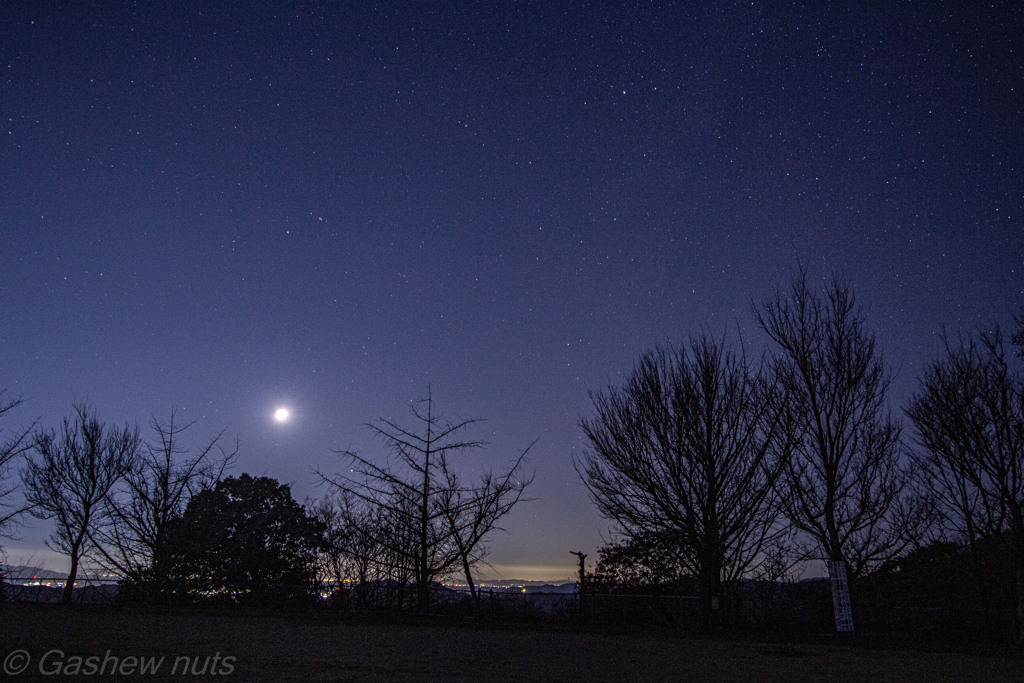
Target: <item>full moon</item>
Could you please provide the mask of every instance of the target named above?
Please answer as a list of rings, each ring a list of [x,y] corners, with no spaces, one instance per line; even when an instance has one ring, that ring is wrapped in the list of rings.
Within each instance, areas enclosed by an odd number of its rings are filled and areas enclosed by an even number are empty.
[[[289,420],[290,414],[290,410],[284,407],[280,407],[275,410],[274,415],[274,419],[278,422],[283,423]]]

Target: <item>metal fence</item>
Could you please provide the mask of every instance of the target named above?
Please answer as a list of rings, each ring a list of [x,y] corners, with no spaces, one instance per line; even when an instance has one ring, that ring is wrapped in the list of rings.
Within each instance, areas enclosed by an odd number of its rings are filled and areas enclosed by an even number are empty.
[[[632,625],[693,632],[701,627],[701,599],[695,596],[594,593],[562,592],[541,592],[482,589],[476,602],[463,590],[435,586],[431,610],[438,615],[467,615],[498,621],[565,623],[616,627]],[[878,637],[891,641],[953,648],[973,643],[1012,643],[1016,633],[1013,609],[983,609],[967,604],[951,607],[910,606],[863,601],[854,605],[855,633],[864,638]],[[756,630],[772,634],[802,637],[831,636],[835,630],[830,596],[824,587],[803,587],[798,590],[763,592],[751,590],[719,600],[714,623],[725,629]],[[355,588],[323,584],[318,591],[307,591],[305,600],[287,602],[300,609],[360,612],[395,612],[395,606],[387,602],[373,603],[355,601]],[[7,575],[2,584],[7,602],[58,603],[63,596],[63,579]],[[108,604],[118,599],[118,578],[85,576],[75,583],[73,602],[83,604]],[[282,594],[295,590],[295,586],[281,586]],[[411,598],[404,605],[406,611],[414,609]]]

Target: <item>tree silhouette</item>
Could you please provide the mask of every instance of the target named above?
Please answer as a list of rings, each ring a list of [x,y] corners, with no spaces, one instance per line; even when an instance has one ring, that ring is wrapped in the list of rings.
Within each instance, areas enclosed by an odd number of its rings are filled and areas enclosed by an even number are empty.
[[[19,482],[8,483],[11,467],[18,457],[25,453],[31,446],[31,427],[27,427],[16,432],[11,436],[0,441],[0,537],[6,536],[5,528],[17,520],[21,515],[29,510],[27,506],[10,504],[6,500],[19,489]],[[0,392],[0,418],[5,417],[7,413],[19,406],[22,402],[20,398],[7,396],[6,392]]]
[[[598,559],[594,570],[587,579],[594,592],[626,591],[639,594],[648,593],[657,594],[665,592],[675,593],[680,591],[692,564],[692,560],[683,560],[686,549],[653,533],[644,533],[610,542],[598,548]]]
[[[293,499],[289,487],[267,477],[244,475],[222,479],[212,488],[197,493],[189,502],[183,514],[171,527],[172,580],[191,593],[260,601],[272,597],[293,597],[310,594],[316,586],[317,557],[324,544],[324,527]]]
[[[196,422],[179,423],[173,410],[167,423],[152,419],[153,439],[142,444],[138,457],[125,475],[123,488],[106,499],[106,515],[93,533],[98,551],[98,561],[124,578],[125,584],[141,590],[153,598],[167,598],[170,594],[171,526],[184,512],[190,500],[202,490],[214,487],[237,456],[237,444],[231,452],[220,446],[221,432],[193,452],[182,445],[184,433]]]
[[[422,612],[429,610],[431,582],[451,573],[455,567],[462,567],[472,585],[471,569],[484,555],[482,545],[485,537],[521,498],[523,491],[533,477],[522,477],[525,450],[501,477],[486,473],[479,484],[465,487],[452,466],[452,457],[458,453],[483,447],[482,441],[462,439],[462,432],[478,421],[473,419],[449,421],[436,411],[430,394],[427,398],[412,406],[412,413],[419,429],[408,429],[391,420],[380,420],[366,425],[387,447],[395,461],[381,465],[352,451],[339,451],[347,470],[338,476],[319,475],[343,494],[359,500],[380,512],[371,518],[386,522],[364,530],[379,545],[387,548],[395,562],[412,574],[416,589],[417,608]]]
[[[929,366],[907,411],[916,428],[921,451],[914,453],[916,468],[932,492],[938,515],[947,532],[970,548],[983,601],[988,595],[978,541],[1006,533],[1010,539],[1012,572],[1015,577],[1018,641],[1024,644],[1024,373],[1011,367],[1001,330],[996,326],[993,331],[954,347],[947,343],[946,357]],[[1015,340],[1019,340],[1018,351],[1024,351],[1024,319],[1019,319]]]
[[[780,470],[779,448],[785,449],[777,411],[770,410],[777,399],[776,388],[751,372],[744,358],[706,335],[691,340],[688,350],[671,351],[657,350],[644,355],[623,389],[612,387],[602,394],[591,394],[596,416],[580,421],[590,446],[576,462],[576,468],[602,515],[617,522],[626,539],[656,538],[659,543],[678,546],[676,557],[699,581],[703,602],[703,625],[710,628],[714,605],[725,583],[741,576],[757,562],[762,548],[785,531],[776,524],[777,514],[774,486]]]
[[[532,481],[532,475],[522,477],[522,469],[531,444],[513,462],[503,475],[495,475],[489,472],[484,474],[475,486],[465,486],[461,476],[451,470],[449,462],[445,459],[441,464],[445,483],[439,494],[439,506],[456,551],[474,604],[479,604],[479,596],[473,577],[473,568],[487,557],[488,549],[484,543],[487,536],[497,528],[497,524],[522,500],[525,489]]]
[[[792,449],[780,479],[781,501],[791,523],[814,539],[831,571],[845,572],[847,566],[855,577],[899,554],[908,544],[900,529],[901,496],[907,477],[900,465],[901,452],[900,425],[888,412],[886,394],[891,382],[873,336],[864,329],[863,317],[848,286],[835,280],[824,296],[813,291],[803,268],[794,276],[787,294],[780,292],[755,311],[758,321],[777,348],[773,368],[775,379],[786,392],[786,401],[778,404]]]
[[[51,548],[69,556],[70,567],[61,602],[70,603],[81,559],[92,546],[92,535],[104,515],[104,505],[111,492],[135,463],[140,443],[137,427],[106,427],[84,403],[74,407],[74,416],[64,419],[61,432],[40,430],[35,433],[31,453],[22,472],[26,498],[33,507],[32,514],[38,517],[54,519],[56,527],[48,542]]]

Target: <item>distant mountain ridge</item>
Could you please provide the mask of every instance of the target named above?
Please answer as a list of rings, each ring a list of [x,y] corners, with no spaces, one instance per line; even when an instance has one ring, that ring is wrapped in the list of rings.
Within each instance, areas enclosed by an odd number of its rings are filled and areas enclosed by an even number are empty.
[[[42,579],[47,580],[64,580],[69,575],[65,572],[59,572],[35,566],[13,565],[0,565],[0,570],[8,580]]]
[[[16,565],[0,565],[0,573],[3,573],[8,581],[16,581],[37,579],[49,581],[66,580],[69,575],[65,572],[55,571],[36,566]],[[77,581],[96,580],[108,581],[118,578],[112,574],[79,570]]]
[[[508,579],[501,580],[484,580],[477,585],[481,590],[508,591],[523,591],[537,593],[574,593],[577,585],[573,582],[559,582],[532,580]],[[51,570],[36,566],[16,565],[0,565],[0,571],[8,581],[24,581],[28,580],[61,581],[66,580],[68,573]],[[90,572],[79,572],[79,580],[83,581],[95,578],[106,578]]]
[[[508,579],[497,581],[483,581],[477,587],[483,591],[491,590],[500,591],[523,591],[533,593],[574,593],[577,585],[573,582],[560,582]]]

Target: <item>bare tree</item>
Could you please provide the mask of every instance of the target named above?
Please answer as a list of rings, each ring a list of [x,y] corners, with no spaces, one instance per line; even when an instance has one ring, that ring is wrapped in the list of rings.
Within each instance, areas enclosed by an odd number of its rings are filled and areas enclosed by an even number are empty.
[[[907,542],[900,529],[901,496],[907,477],[900,463],[902,449],[899,423],[890,414],[885,397],[891,381],[873,337],[864,328],[863,318],[850,287],[836,280],[822,297],[812,289],[803,268],[794,276],[787,294],[779,292],[755,312],[759,323],[778,347],[773,370],[788,399],[779,406],[794,445],[779,483],[784,510],[791,523],[814,539],[831,573],[861,575],[904,550]],[[838,628],[840,610],[849,603],[834,594]],[[842,586],[842,581],[833,581],[833,587]]]
[[[337,589],[343,588],[345,584],[354,581],[357,572],[350,569],[351,565],[347,551],[350,530],[346,526],[340,506],[332,496],[328,495],[318,500],[307,501],[306,506],[311,516],[320,522],[324,529],[324,547],[320,558],[319,577],[320,581],[334,584]]]
[[[70,567],[62,598],[63,603],[70,603],[81,559],[91,548],[90,536],[101,520],[108,495],[132,467],[137,456],[140,442],[137,429],[128,426],[107,428],[85,404],[75,405],[73,417],[64,418],[62,432],[39,430],[35,433],[32,446],[33,453],[27,456],[22,475],[28,501],[33,506],[32,514],[40,518],[54,518],[56,527],[48,543],[51,548],[69,556]]]
[[[154,438],[142,444],[132,467],[125,472],[122,490],[107,497],[102,522],[90,531],[99,563],[119,573],[134,586],[145,589],[155,597],[166,598],[171,594],[170,576],[171,552],[169,533],[173,521],[182,515],[190,499],[201,490],[214,487],[237,457],[237,442],[230,451],[221,445],[222,431],[193,452],[182,444],[183,434],[195,424],[195,420],[180,424],[173,410],[168,421],[163,423],[154,417],[151,423]]]
[[[970,549],[982,599],[987,602],[988,594],[978,543],[982,538],[1008,534],[1017,594],[1016,606],[1019,643],[1024,643],[1024,373],[1011,369],[1001,330],[997,326],[993,332],[981,335],[980,341],[961,342],[957,348],[947,343],[946,357],[932,364],[926,372],[907,412],[916,427],[921,451],[914,453],[916,468],[927,479],[943,529],[956,541],[966,543]],[[1014,339],[1024,351],[1024,319],[1019,319]]]
[[[723,585],[740,577],[758,562],[763,548],[785,532],[776,523],[775,485],[786,446],[778,412],[770,409],[779,398],[776,387],[765,382],[749,368],[744,356],[705,335],[690,341],[689,350],[657,350],[644,355],[624,388],[591,395],[596,415],[580,422],[590,444],[575,466],[602,515],[617,522],[626,538],[654,537],[679,547],[678,558],[698,579],[703,599],[703,625],[712,626],[714,600],[723,593]]]
[[[417,607],[421,611],[429,610],[431,582],[449,574],[458,566],[470,566],[481,557],[478,551],[484,537],[519,499],[527,481],[519,481],[522,454],[506,475],[498,479],[486,474],[480,487],[463,490],[452,474],[452,455],[484,446],[482,441],[462,439],[461,434],[478,420],[470,419],[451,422],[436,412],[432,396],[426,398],[411,408],[420,430],[406,429],[393,420],[379,420],[366,426],[389,447],[391,458],[382,465],[351,451],[338,452],[346,464],[345,473],[335,476],[320,474],[321,478],[343,493],[377,510],[386,524],[365,531],[372,534],[387,530],[387,535],[373,539],[387,548],[398,570],[406,569],[412,574],[416,588]],[[460,542],[466,554],[459,552]]]
[[[445,485],[440,493],[441,509],[457,553],[474,604],[479,604],[479,597],[473,577],[473,568],[485,559],[489,551],[483,540],[497,528],[498,523],[522,500],[525,489],[532,481],[533,475],[523,475],[526,457],[533,443],[515,459],[504,475],[497,476],[490,472],[484,474],[477,485],[469,488],[463,485],[461,477],[450,469],[447,461],[442,462]]]
[[[376,591],[378,603],[389,609],[404,610],[413,598],[417,609],[423,611],[429,607],[429,578],[425,591],[421,592],[417,561],[419,557],[417,550],[421,539],[419,526],[409,521],[418,519],[416,501],[409,498],[393,495],[387,505],[373,504],[364,500],[363,525],[359,527],[361,540],[378,553],[374,571],[378,584],[384,588]],[[435,579],[450,574],[452,563],[444,566],[438,561]],[[446,554],[434,548],[428,558],[453,558],[449,548]],[[435,528],[432,523],[427,540],[434,541],[438,546]],[[414,587],[415,597],[409,595],[409,586]],[[423,606],[420,601],[425,595],[428,606]]]
[[[408,547],[408,542],[395,541],[393,531],[388,522],[389,512],[343,492],[338,495],[327,495],[310,507],[312,513],[324,526],[326,530],[323,571],[329,581],[333,581],[339,589],[349,587],[350,604],[356,607],[365,608],[386,602],[386,592],[392,582],[401,582],[397,574],[401,572],[401,561],[396,561],[391,547]]]
[[[19,482],[7,483],[11,467],[16,460],[30,448],[30,441],[31,427],[27,427],[16,432],[11,436],[0,442],[0,537],[8,537],[5,530],[9,525],[17,520],[21,515],[29,510],[28,506],[9,503],[7,499],[18,491]],[[4,392],[0,392],[0,418],[21,404],[21,397],[10,397]]]
[[[969,424],[979,418],[979,396],[983,372],[981,352],[976,342],[961,340],[958,348],[946,340],[946,357],[928,367],[921,379],[919,391],[912,399],[906,411],[916,428],[918,448],[911,451],[914,481],[925,496],[930,514],[929,530],[936,540],[965,544],[970,549],[979,595],[984,606],[991,603],[979,545],[981,538],[998,533],[1003,523],[1003,510],[996,496],[986,495],[982,472],[977,463],[971,437],[976,428]]]

